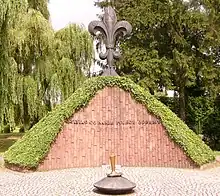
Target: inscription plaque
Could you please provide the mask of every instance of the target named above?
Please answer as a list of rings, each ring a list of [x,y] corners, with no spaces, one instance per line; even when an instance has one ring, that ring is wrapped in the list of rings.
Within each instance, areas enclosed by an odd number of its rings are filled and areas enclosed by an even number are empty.
[[[108,126],[117,125],[151,125],[160,124],[162,123],[158,120],[149,121],[145,120],[139,121],[130,120],[122,121],[106,121],[86,120],[72,119],[67,122],[70,123],[77,125],[105,125],[103,126],[110,125]]]

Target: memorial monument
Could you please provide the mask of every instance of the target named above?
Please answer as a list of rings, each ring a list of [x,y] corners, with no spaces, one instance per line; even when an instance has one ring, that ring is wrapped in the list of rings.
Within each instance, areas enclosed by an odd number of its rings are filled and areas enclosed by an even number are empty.
[[[113,61],[119,58],[120,54],[115,49],[115,41],[121,35],[125,35],[131,33],[131,25],[125,21],[118,22],[114,11],[112,7],[107,7],[103,21],[92,22],[89,27],[90,32],[94,34],[97,30],[104,34],[106,47],[106,53],[99,55],[103,59],[107,59],[109,69],[104,72],[106,76],[96,77],[88,79],[63,103],[57,107],[34,126],[4,154],[5,166],[10,169],[18,171],[24,171],[28,170],[35,171],[46,171],[56,169],[74,168],[83,167],[99,167],[103,165],[109,164],[109,155],[113,153],[117,156],[117,161],[121,166],[158,167],[197,168],[207,163],[212,162],[215,158],[214,152],[180,119],[168,108],[147,91],[127,78],[116,76]]]

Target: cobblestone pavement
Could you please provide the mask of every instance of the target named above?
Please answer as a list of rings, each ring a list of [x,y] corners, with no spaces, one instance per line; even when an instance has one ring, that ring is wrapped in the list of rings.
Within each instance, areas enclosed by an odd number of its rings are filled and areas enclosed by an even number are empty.
[[[86,196],[99,196],[99,194],[93,192],[93,183],[96,182],[106,176],[106,169],[98,168],[86,168],[82,169],[72,169],[46,172],[26,173],[26,174],[10,171],[0,172],[0,196],[74,196],[72,195],[79,196],[81,195]],[[197,196],[220,196],[220,168],[205,170],[192,170],[168,168],[121,168],[124,176],[137,184],[137,186],[134,193],[130,194],[132,196]]]

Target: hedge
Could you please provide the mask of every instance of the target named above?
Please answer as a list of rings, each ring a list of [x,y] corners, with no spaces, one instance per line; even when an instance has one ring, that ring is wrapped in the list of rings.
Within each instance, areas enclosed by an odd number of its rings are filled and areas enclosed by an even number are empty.
[[[212,161],[215,159],[214,153],[193,131],[189,129],[185,123],[181,120],[167,107],[159,101],[147,91],[127,78],[121,77],[98,77],[89,79],[79,88],[75,92],[75,93],[62,104],[58,106],[38,123],[19,140],[5,153],[4,157],[6,165],[13,165],[21,168],[36,169],[40,163],[48,153],[52,143],[56,138],[58,134],[62,129],[63,123],[68,119],[76,112],[82,108],[87,106],[90,100],[96,95],[99,90],[101,90],[107,86],[110,87],[116,86],[130,93],[134,100],[146,106],[149,112],[153,114],[159,118],[166,129],[171,139],[177,143],[185,152],[192,161],[199,166]]]

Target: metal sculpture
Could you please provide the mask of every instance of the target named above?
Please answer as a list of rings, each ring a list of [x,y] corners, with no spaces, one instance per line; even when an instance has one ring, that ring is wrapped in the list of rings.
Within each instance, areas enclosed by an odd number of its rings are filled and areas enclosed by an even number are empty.
[[[92,35],[96,36],[96,33],[99,32],[103,35],[104,39],[104,43],[106,47],[106,52],[104,53],[101,52],[99,55],[100,59],[104,60],[107,59],[107,64],[110,71],[109,75],[114,75],[115,72],[114,67],[114,60],[115,60],[119,59],[121,55],[119,51],[116,50],[116,43],[122,35],[123,36],[130,35],[132,31],[132,26],[126,21],[121,21],[117,22],[117,18],[116,14],[114,10],[111,6],[109,6],[104,9],[104,16],[102,20],[103,21],[92,21],[89,25],[89,31]]]
[[[115,171],[116,166],[115,165],[116,161],[116,157],[117,156],[113,155],[109,157],[111,158],[110,159],[112,172],[109,174],[104,178],[94,184],[94,186],[100,193],[117,194],[124,194],[133,192],[133,190],[136,186],[136,184],[130,181],[126,178],[122,176],[122,173],[119,173]]]

